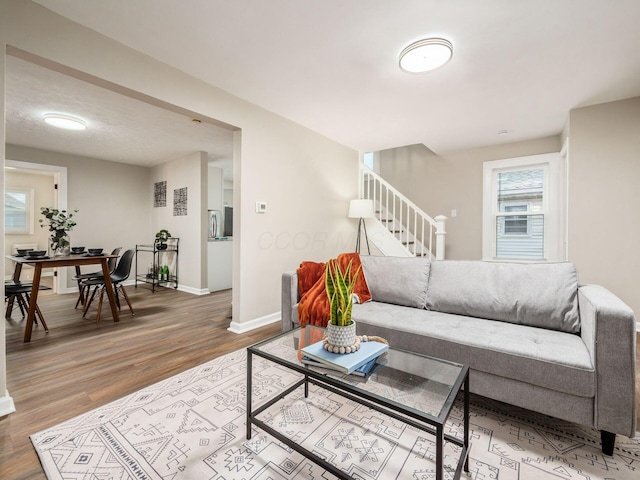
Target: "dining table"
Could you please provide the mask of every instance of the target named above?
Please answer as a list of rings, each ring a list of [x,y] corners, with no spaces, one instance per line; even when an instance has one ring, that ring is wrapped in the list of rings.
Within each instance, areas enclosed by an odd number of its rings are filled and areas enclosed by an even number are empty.
[[[30,265],[34,267],[32,285],[25,328],[24,343],[30,342],[36,313],[37,301],[38,294],[42,272],[44,268],[80,267],[90,265],[101,265],[108,298],[114,323],[119,321],[119,311],[111,281],[110,272],[108,266],[108,260],[118,255],[106,254],[94,255],[86,254],[72,254],[61,256],[57,256],[38,258],[15,255],[10,255],[6,257],[16,263],[13,278],[15,282],[19,283],[23,265]]]

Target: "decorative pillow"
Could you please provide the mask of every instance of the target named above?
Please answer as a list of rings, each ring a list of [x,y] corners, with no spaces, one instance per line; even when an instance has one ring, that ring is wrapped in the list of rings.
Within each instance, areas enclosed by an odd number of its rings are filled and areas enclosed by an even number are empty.
[[[526,263],[467,261],[436,261],[431,266],[431,274],[427,291],[427,309],[436,311],[490,319],[574,333],[580,332],[580,325],[577,296],[578,286],[576,267],[570,263]]]
[[[418,308],[425,308],[427,287],[430,267],[430,263],[425,257],[406,257],[372,256],[361,255],[362,267],[371,296],[374,301]]]

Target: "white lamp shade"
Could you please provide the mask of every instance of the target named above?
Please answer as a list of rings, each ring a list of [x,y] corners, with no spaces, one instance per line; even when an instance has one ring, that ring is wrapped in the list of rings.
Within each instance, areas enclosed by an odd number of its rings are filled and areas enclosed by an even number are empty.
[[[355,199],[350,201],[350,204],[348,218],[374,218],[374,208],[372,200],[364,199]]]

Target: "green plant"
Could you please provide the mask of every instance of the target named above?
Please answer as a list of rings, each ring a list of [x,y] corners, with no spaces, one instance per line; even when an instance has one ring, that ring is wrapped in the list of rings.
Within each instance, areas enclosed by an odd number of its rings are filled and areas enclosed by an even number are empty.
[[[353,261],[350,261],[345,271],[341,271],[339,264],[336,260],[330,260],[325,267],[325,286],[330,305],[330,323],[337,326],[347,326],[352,323],[351,317],[353,302],[353,292],[355,285],[361,266],[359,266],[355,273],[351,275],[352,265]]]
[[[74,214],[78,212],[77,208],[72,212],[46,207],[41,207],[41,213],[46,219],[39,219],[39,221],[41,228],[48,226],[50,233],[51,246],[53,250],[60,248],[69,246],[69,241],[67,236],[67,232],[71,231],[77,224],[74,218]]]
[[[161,229],[155,236],[156,242],[162,244],[166,243],[166,242],[171,236],[171,234],[165,229]]]

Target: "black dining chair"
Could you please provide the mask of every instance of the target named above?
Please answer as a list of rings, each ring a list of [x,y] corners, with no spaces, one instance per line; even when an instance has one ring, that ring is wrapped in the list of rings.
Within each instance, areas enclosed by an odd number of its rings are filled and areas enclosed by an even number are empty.
[[[102,278],[103,274],[102,270],[83,274],[80,271],[80,267],[76,267],[76,274],[73,278],[78,284],[79,295],[75,307],[77,310],[79,304],[85,305],[86,301],[85,297],[86,293],[86,287],[82,285],[82,281],[94,278]],[[113,273],[117,263],[118,257],[108,258],[107,264],[109,272]],[[122,247],[117,247],[112,251],[111,255],[118,255],[122,249]]]
[[[135,314],[128,296],[124,287],[123,282],[129,278],[134,254],[134,250],[126,250],[120,259],[114,271],[110,274],[110,279],[113,286],[117,304],[120,310],[120,305],[119,294],[121,293],[128,305],[132,315],[136,315]],[[98,323],[103,303],[106,286],[104,282],[104,277],[97,277],[88,279],[82,281],[83,286],[87,289],[85,297],[86,299],[83,311],[83,317],[86,316],[92,302],[96,295],[98,290],[100,290],[100,294],[96,320]],[[93,291],[89,297],[89,293],[93,286]]]
[[[31,298],[30,295],[32,288],[32,284],[19,282],[10,281],[10,282],[5,283],[5,300],[7,303],[5,314],[5,318],[10,318],[12,313],[13,307],[16,301],[24,318],[28,310],[28,306]],[[36,325],[39,318],[46,332],[49,331],[43,315],[37,303],[34,321]],[[49,290],[50,287],[40,286],[39,290]]]

